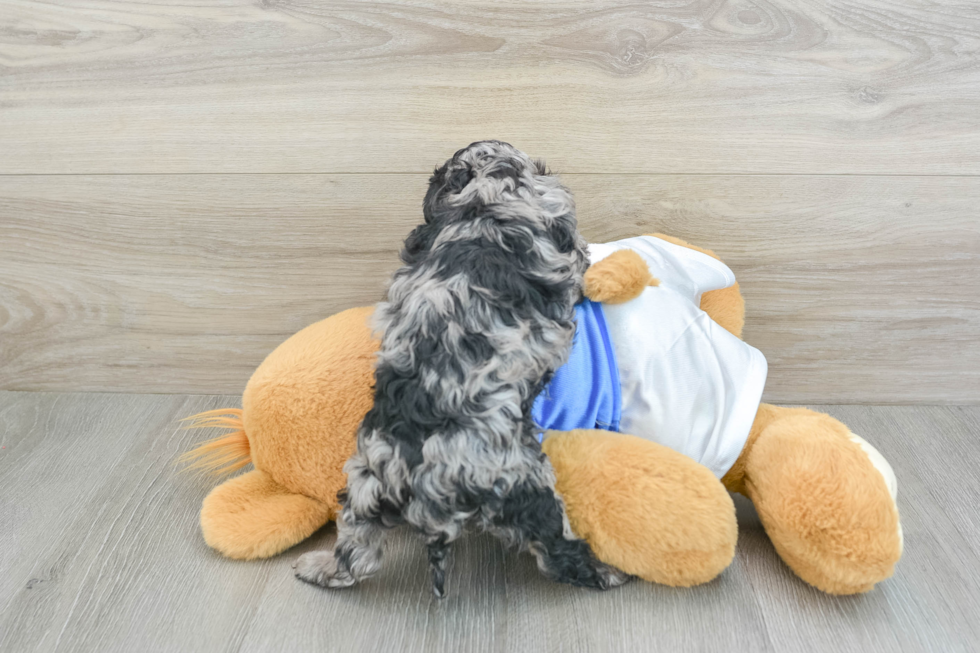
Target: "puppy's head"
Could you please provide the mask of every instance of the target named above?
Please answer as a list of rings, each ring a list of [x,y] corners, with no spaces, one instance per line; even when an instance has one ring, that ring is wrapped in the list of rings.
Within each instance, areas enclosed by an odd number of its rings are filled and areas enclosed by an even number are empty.
[[[504,223],[522,224],[540,236],[548,237],[560,253],[567,253],[577,248],[584,250],[584,243],[578,235],[573,197],[546,168],[543,162],[534,160],[508,143],[489,140],[476,142],[458,151],[432,174],[423,204],[425,223],[412,232],[406,241],[402,259],[409,262],[430,249],[441,231],[449,227],[459,230],[465,223],[489,218]]]
[[[495,141],[478,141],[458,151],[440,167],[435,170],[429,181],[429,188],[422,208],[427,223],[432,223],[447,219],[453,220],[471,217],[485,205],[512,202],[519,199],[526,202],[534,198],[536,178],[548,175],[544,164],[530,159],[526,154],[506,143]]]

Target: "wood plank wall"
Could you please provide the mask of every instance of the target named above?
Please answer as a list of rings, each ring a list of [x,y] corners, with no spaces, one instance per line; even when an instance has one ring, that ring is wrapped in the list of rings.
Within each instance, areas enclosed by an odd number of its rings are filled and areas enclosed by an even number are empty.
[[[980,400],[980,12],[974,3],[801,0],[673,2],[322,2],[311,0],[218,3],[12,0],[0,5],[0,389],[237,393],[263,356],[290,333],[339,309],[380,299],[401,239],[417,220],[427,172],[459,147],[479,138],[501,138],[549,161],[576,194],[583,233],[597,241],[662,230],[716,250],[738,274],[749,307],[745,338],[762,349],[770,361],[768,401],[841,403],[972,403]]]

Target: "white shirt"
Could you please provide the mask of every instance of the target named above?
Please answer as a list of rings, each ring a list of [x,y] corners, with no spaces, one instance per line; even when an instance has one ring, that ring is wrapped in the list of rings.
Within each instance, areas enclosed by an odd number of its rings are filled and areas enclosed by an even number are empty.
[[[632,249],[642,257],[660,284],[646,288],[639,297],[622,304],[602,304],[620,375],[622,411],[619,431],[661,443],[707,466],[719,479],[732,467],[744,447],[758,408],[767,374],[767,363],[762,353],[731,334],[700,309],[701,293],[734,285],[735,276],[725,264],[705,254],[653,237],[644,236],[589,246],[593,264],[621,249]]]

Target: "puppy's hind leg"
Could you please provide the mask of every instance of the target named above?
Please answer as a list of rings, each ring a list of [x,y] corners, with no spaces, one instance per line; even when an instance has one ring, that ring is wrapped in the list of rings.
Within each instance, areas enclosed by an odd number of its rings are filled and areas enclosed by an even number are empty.
[[[446,564],[451,543],[463,534],[465,527],[465,517],[455,513],[446,501],[447,495],[429,492],[428,484],[415,482],[414,497],[407,507],[404,514],[407,522],[422,533],[425,538],[427,553],[433,586],[433,591],[437,598],[445,597]],[[425,473],[417,475],[416,480],[427,477]]]
[[[526,479],[513,486],[504,500],[502,508],[493,520],[493,530],[507,539],[519,539],[537,559],[539,568],[548,578],[558,582],[604,590],[620,585],[632,578],[627,574],[598,560],[585,540],[576,539],[567,528],[563,504],[552,488],[536,484]]]
[[[361,518],[352,525],[347,525],[353,521],[346,508],[338,521],[338,539],[333,551],[327,550],[309,552],[301,555],[294,566],[296,577],[307,582],[329,588],[340,588],[349,587],[375,573],[380,569],[382,560],[382,545],[386,529],[379,520]]]
[[[343,509],[337,521],[338,537],[333,551],[326,550],[309,552],[301,556],[294,566],[296,577],[307,582],[329,588],[349,587],[375,573],[381,568],[384,536],[391,524],[382,519],[382,482],[369,470],[361,453],[356,453],[345,467],[348,477],[348,487],[342,495]]]
[[[443,533],[427,538],[427,552],[433,585],[433,591],[437,598],[444,598],[446,594],[445,585],[446,560],[449,552],[450,545],[445,533]]]

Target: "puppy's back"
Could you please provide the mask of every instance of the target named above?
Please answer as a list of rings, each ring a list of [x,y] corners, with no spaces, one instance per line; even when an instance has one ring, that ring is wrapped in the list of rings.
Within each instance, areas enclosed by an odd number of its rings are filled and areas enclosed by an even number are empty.
[[[506,144],[485,141],[463,149],[433,174],[424,205],[425,221],[407,237],[402,257],[406,264],[395,275],[386,300],[376,310],[376,325],[383,334],[376,375],[375,405],[365,421],[365,428],[385,430],[390,438],[418,448],[429,435],[473,428],[500,442],[512,437],[544,379],[566,360],[574,332],[573,305],[580,297],[587,256],[585,244],[577,232],[572,196],[536,162]]]

